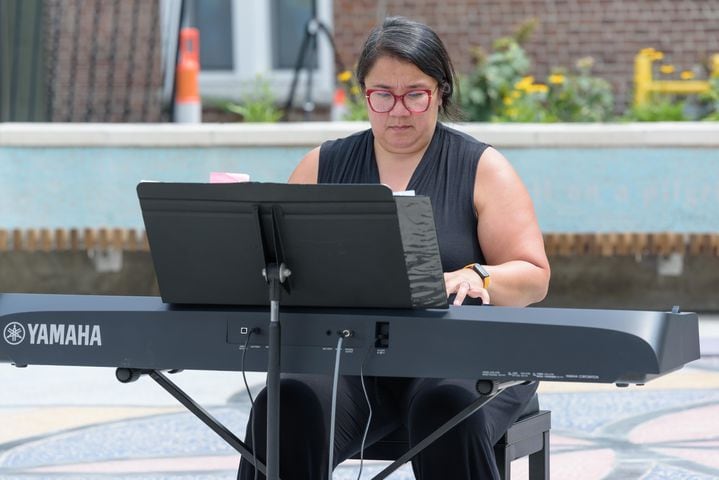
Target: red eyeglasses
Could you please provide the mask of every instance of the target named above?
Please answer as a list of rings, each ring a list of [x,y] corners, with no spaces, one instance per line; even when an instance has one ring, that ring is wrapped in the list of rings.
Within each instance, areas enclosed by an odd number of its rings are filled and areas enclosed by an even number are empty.
[[[401,95],[395,95],[391,92],[387,90],[375,89],[367,89],[365,95],[368,101],[370,108],[376,113],[386,113],[391,111],[395,106],[399,99],[406,109],[412,113],[422,113],[428,110],[431,100],[432,94],[432,90],[426,89],[421,89],[409,91]]]

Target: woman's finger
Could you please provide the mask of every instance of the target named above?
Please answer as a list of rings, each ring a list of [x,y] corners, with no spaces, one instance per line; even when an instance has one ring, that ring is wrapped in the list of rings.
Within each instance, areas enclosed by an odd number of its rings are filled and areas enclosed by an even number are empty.
[[[454,302],[454,305],[462,305],[465,299],[471,288],[471,284],[467,281],[462,281],[458,286]]]

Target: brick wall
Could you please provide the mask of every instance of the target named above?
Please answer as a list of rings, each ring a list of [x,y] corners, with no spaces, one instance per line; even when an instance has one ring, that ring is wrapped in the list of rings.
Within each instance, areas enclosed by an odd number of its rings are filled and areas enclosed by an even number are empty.
[[[711,53],[719,53],[719,1],[715,0],[445,0],[441,2],[434,0],[334,0],[334,25],[338,48],[345,62],[354,66],[363,41],[370,28],[386,15],[402,15],[427,23],[440,35],[447,47],[459,73],[468,73],[472,68],[471,48],[480,45],[488,51],[494,39],[511,34],[518,25],[530,18],[535,18],[540,22],[534,34],[525,47],[534,63],[532,74],[543,81],[552,67],[572,67],[578,58],[591,55],[595,60],[594,74],[611,81],[620,111],[632,98],[633,56],[642,48],[653,47],[666,53],[666,60],[680,69],[689,69],[704,62]]]
[[[52,121],[67,122],[156,122],[162,119],[160,98],[162,83],[161,47],[159,21],[159,0],[45,0],[44,33],[48,90],[48,100],[51,104]]]

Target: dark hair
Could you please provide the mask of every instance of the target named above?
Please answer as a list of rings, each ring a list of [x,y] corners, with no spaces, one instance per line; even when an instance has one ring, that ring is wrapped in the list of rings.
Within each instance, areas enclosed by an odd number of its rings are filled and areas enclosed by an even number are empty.
[[[403,17],[387,17],[382,25],[374,28],[370,33],[363,46],[358,62],[356,74],[360,86],[364,89],[366,76],[379,58],[387,56],[412,63],[424,73],[437,81],[439,91],[442,97],[441,112],[445,117],[452,118],[459,116],[459,112],[452,99],[455,88],[455,72],[450,58],[442,41],[432,29],[426,25]]]

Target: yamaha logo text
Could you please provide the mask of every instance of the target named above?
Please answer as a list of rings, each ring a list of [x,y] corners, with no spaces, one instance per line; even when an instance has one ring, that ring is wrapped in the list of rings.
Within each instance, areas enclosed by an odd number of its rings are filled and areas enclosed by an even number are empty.
[[[18,345],[26,341],[32,345],[86,346],[102,346],[101,329],[99,325],[48,324],[34,323],[29,323],[24,325],[18,322],[11,322],[4,327],[3,332],[3,337],[6,342],[11,345]]]

